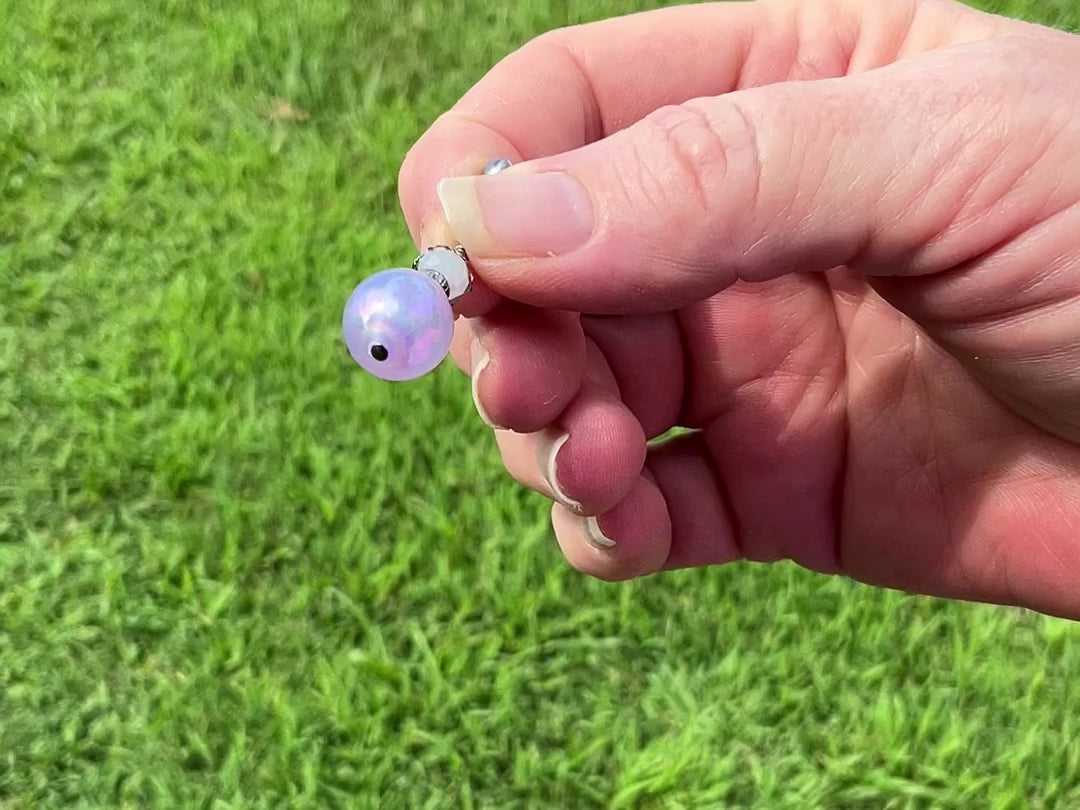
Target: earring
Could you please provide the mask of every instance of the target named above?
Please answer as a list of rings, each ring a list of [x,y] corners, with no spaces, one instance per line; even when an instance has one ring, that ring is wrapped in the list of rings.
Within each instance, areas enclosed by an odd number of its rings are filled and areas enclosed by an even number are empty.
[[[348,351],[357,364],[374,376],[387,381],[404,381],[418,378],[434,370],[448,354],[453,334],[454,321],[453,302],[470,290],[473,278],[467,255],[461,246],[431,246],[416,258],[411,268],[394,268],[376,272],[354,288],[345,305],[343,317],[343,334]],[[508,159],[500,158],[490,161],[482,172],[486,175],[497,174],[512,165]]]

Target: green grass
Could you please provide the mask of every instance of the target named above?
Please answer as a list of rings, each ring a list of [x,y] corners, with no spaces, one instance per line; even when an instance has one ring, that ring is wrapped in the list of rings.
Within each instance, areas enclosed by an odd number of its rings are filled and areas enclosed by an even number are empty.
[[[569,572],[550,538],[543,501],[508,485],[460,377],[448,369],[412,386],[373,385],[348,361],[339,342],[339,306],[360,274],[411,252],[394,198],[398,161],[421,130],[503,52],[550,26],[632,10],[632,0],[497,3],[492,0],[236,0],[0,0],[0,808],[750,807],[759,808],[1077,808],[1080,796],[1080,627],[1016,611],[905,597],[780,567],[742,565],[609,586]],[[1080,23],[1074,0],[1008,5],[1009,10],[1065,26]],[[275,98],[309,112],[307,121],[271,120]]]

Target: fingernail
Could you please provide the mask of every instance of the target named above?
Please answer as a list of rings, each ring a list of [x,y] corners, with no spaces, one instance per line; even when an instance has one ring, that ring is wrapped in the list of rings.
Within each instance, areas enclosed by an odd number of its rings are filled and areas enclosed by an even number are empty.
[[[567,496],[559,481],[558,472],[558,454],[569,438],[568,432],[559,434],[552,431],[546,431],[540,435],[537,445],[537,459],[541,472],[557,500],[562,504],[573,511],[580,513],[582,508],[580,503]]]
[[[490,354],[481,342],[478,336],[474,333],[472,339],[470,349],[471,377],[471,391],[475,407],[483,423],[490,428],[499,429],[489,416],[481,403],[478,392],[479,375],[488,365],[490,361]]]
[[[587,542],[595,548],[602,550],[608,550],[616,545],[615,541],[606,536],[602,531],[599,526],[597,518],[591,516],[585,519],[586,535]]]
[[[557,172],[506,174],[492,176],[456,177],[441,180],[437,190],[447,221],[457,240],[474,256],[533,256],[562,254],[581,246],[589,239],[593,229],[593,214],[591,201],[583,185],[573,175]]]

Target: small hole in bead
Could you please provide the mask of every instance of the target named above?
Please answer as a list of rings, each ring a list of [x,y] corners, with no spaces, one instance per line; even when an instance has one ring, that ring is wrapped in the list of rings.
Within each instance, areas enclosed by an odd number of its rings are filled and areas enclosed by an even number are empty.
[[[378,344],[373,344],[370,348],[370,354],[375,361],[379,362],[383,362],[388,359],[389,353],[385,346]]]

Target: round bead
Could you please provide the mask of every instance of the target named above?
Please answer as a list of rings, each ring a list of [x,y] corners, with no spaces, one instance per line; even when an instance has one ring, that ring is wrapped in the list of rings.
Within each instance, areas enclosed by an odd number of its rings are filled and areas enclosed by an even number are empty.
[[[448,354],[454,327],[454,315],[446,294],[431,277],[411,269],[396,268],[379,272],[366,279],[353,290],[345,306],[343,317],[344,338],[350,354],[359,365],[374,376],[391,381],[403,381],[417,378],[435,369]]]
[[[451,301],[455,300],[469,290],[471,283],[470,271],[466,260],[458,251],[446,246],[437,246],[428,249],[417,258],[415,265],[417,271],[434,275],[437,282],[446,284],[445,291]]]

